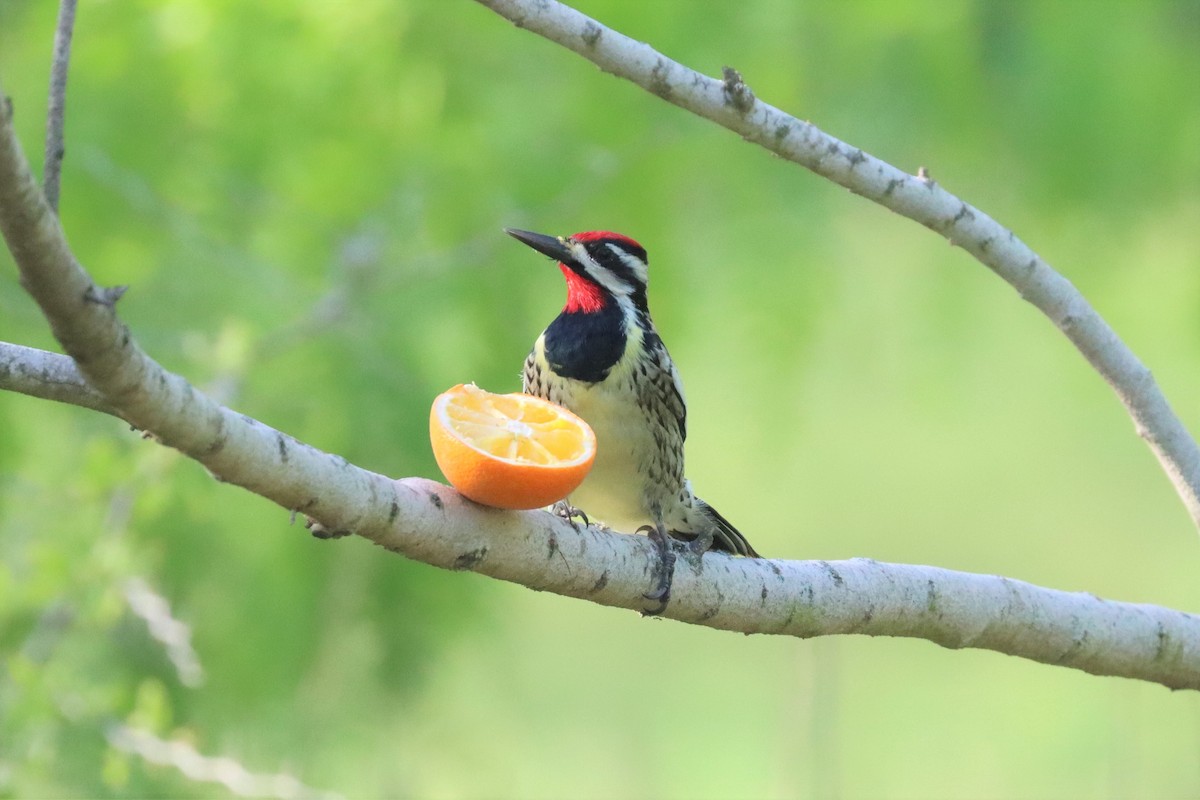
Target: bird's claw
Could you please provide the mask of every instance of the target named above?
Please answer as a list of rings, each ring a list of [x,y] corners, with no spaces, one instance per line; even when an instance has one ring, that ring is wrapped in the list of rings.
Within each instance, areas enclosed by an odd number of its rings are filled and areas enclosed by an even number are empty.
[[[637,533],[646,533],[648,537],[655,545],[658,555],[657,584],[653,590],[642,595],[644,599],[657,605],[643,611],[643,616],[656,616],[662,613],[669,603],[676,557],[665,529],[661,525],[657,526],[646,525],[638,529]]]
[[[567,500],[560,500],[552,506],[552,513],[568,522],[575,530],[581,529],[575,518],[581,518],[583,522],[583,527],[587,527],[591,524],[588,516],[580,509],[571,505]]]
[[[702,564],[701,560],[704,555],[712,549],[714,538],[711,533],[707,535],[698,535],[687,543],[684,548],[685,557],[697,570],[701,569]]]

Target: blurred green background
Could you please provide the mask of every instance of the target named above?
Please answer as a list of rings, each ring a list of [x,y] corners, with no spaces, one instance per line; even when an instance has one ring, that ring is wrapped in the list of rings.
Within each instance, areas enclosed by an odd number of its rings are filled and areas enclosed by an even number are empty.
[[[237,409],[374,471],[436,477],[425,426],[432,396],[458,381],[514,391],[524,353],[565,296],[558,271],[499,232],[507,224],[557,234],[602,227],[633,234],[651,252],[651,307],[685,379],[690,403],[689,477],[768,556],[833,559],[860,556],[1006,575],[1053,587],[1192,610],[1200,606],[1200,537],[1112,393],[1043,317],[984,268],[934,235],[599,70],[466,0],[81,1],[71,68],[62,218],[75,252],[100,283],[131,285],[119,309],[149,353]],[[1200,701],[1195,694],[908,640],[751,638],[663,621],[408,562],[357,540],[315,542],[281,510],[95,413],[0,393],[0,796],[210,797],[226,793],[106,744],[114,720],[349,797],[1194,797],[1200,794]],[[910,172],[924,164],[937,180],[1012,228],[1080,288],[1150,367],[1188,426],[1200,432],[1200,7],[1196,1],[632,2],[585,0],[578,8],[711,76],[734,64],[759,96]],[[0,3],[0,72],[28,155],[39,165],[55,3],[5,0]],[[142,578],[189,628],[204,678],[179,672],[128,605],[130,579]],[[55,349],[7,254],[0,256],[0,340]]]

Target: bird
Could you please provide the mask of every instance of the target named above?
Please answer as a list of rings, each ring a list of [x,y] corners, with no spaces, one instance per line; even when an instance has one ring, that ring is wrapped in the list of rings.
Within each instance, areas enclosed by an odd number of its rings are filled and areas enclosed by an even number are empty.
[[[594,466],[582,484],[553,510],[568,519],[594,517],[614,529],[648,534],[657,551],[657,585],[643,597],[656,605],[643,613],[660,615],[669,602],[675,559],[671,539],[686,542],[685,556],[697,560],[710,549],[753,558],[760,557],[744,536],[713,507],[695,495],[684,473],[687,406],[679,373],[652,320],[647,301],[648,259],[646,250],[633,238],[609,231],[586,231],[563,238],[507,227],[505,233],[556,262],[566,280],[567,298],[561,313],[539,335],[525,361],[522,374],[523,391],[565,407],[586,421],[596,433],[597,451]]]

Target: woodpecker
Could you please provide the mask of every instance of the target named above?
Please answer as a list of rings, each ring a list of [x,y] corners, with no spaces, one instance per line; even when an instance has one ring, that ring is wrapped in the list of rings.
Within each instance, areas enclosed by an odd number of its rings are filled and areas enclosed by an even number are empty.
[[[588,422],[597,436],[597,453],[593,468],[581,486],[554,510],[565,516],[595,517],[618,530],[645,532],[654,543],[659,556],[658,584],[645,598],[659,605],[648,614],[660,614],[668,604],[675,557],[669,538],[687,542],[687,555],[697,558],[710,549],[756,558],[758,554],[742,534],[710,505],[695,496],[683,473],[687,407],[678,371],[654,325],[647,304],[648,259],[645,249],[630,237],[607,231],[580,232],[565,238],[506,228],[505,233],[557,262],[567,283],[567,299],[562,311],[538,337],[524,364],[523,391],[566,407]]]

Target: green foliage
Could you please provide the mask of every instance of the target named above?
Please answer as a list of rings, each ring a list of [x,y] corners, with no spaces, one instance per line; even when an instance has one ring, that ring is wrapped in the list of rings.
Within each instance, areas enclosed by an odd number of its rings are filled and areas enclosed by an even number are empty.
[[[873,557],[1012,575],[1051,586],[1186,608],[1197,606],[1197,534],[1110,393],[1059,334],[984,269],[934,236],[609,76],[469,2],[130,1],[80,4],[71,74],[61,217],[78,256],[101,283],[132,285],[119,308],[149,353],[240,410],[374,471],[435,476],[425,425],[434,394],[462,380],[511,391],[525,350],[562,301],[558,275],[498,232],[504,224],[557,233],[605,227],[635,235],[651,252],[651,305],[686,379],[691,407],[689,470],[694,483],[768,555],[791,558]],[[209,796],[220,790],[108,746],[106,732],[119,722],[350,796],[1177,796],[1197,793],[1197,698],[978,653],[948,653],[921,642],[750,639],[660,622],[409,563],[357,541],[315,542],[280,510],[98,415],[5,394],[0,397],[0,796]],[[636,3],[592,0],[582,10],[711,75],[732,63],[760,97],[912,172],[918,166],[1013,229],[1076,283],[1153,369],[1184,418],[1197,430],[1200,295],[1200,16],[1195,3],[876,2]],[[13,100],[26,153],[39,160],[55,4],[12,0],[0,4],[0,79]],[[142,576],[188,625],[207,681],[189,687],[125,600],[128,579]],[[54,347],[6,254],[0,257],[0,340]]]

